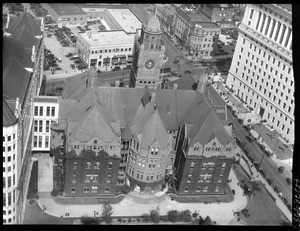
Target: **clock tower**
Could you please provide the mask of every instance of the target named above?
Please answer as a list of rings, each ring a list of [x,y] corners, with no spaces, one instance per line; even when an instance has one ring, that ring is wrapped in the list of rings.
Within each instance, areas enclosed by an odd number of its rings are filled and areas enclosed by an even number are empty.
[[[143,29],[141,33],[141,39],[140,43],[141,43],[138,56],[136,77],[135,84],[135,88],[143,88],[146,86],[149,88],[159,88],[161,82],[160,77],[160,73],[162,66],[165,48],[161,42],[161,32],[159,20],[155,15],[149,21],[147,25],[143,25]]]

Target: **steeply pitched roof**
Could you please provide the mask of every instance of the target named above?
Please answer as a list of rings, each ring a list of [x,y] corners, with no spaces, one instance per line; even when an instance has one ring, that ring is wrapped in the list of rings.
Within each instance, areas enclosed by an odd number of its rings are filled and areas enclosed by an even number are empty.
[[[43,33],[41,30],[41,20],[33,16],[25,10],[25,11],[14,20],[10,24],[7,30],[7,31],[15,36],[15,37],[20,38],[20,33],[22,33],[23,27],[27,28],[32,35],[37,36],[42,35]]]
[[[231,140],[230,136],[215,114],[214,111],[211,110],[207,117],[203,119],[199,120],[187,135],[190,139],[191,141],[189,145],[193,145],[198,142],[202,145],[204,145],[211,141],[215,136],[223,146],[224,145],[228,144]]]
[[[4,37],[3,42],[3,85],[3,95],[11,99],[16,99],[16,97],[19,97],[21,103],[23,103],[30,81],[31,77],[31,73],[26,70],[25,67],[32,67],[32,63],[29,55],[25,51],[23,45],[17,40],[13,38],[9,37]]]
[[[7,103],[6,100],[3,99],[3,127],[8,127],[12,126],[17,123],[17,119],[14,114],[14,113]]]

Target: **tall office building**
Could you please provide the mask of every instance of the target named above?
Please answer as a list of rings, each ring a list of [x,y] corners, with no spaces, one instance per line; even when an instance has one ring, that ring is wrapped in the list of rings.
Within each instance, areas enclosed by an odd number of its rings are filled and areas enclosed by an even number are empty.
[[[226,84],[230,88],[250,106],[255,110],[253,111],[269,124],[272,128],[276,130],[292,144],[294,140],[294,82],[292,52],[292,12],[290,4],[247,4],[243,20],[239,27],[239,34],[231,66]]]

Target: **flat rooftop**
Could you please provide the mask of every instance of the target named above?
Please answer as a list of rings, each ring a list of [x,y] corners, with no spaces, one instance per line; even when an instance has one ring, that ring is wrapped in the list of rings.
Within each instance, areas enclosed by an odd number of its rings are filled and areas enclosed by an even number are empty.
[[[40,102],[45,103],[43,102],[50,103],[57,103],[58,101],[58,97],[48,96],[37,96],[39,97],[35,97],[33,102]]]
[[[78,35],[80,36],[92,46],[101,46],[110,45],[129,44],[134,44],[134,36],[133,34],[131,35],[126,34],[124,31],[102,31],[104,32],[91,33],[91,35],[90,39],[87,33],[79,33]]]
[[[60,16],[76,15],[85,14],[85,13],[77,4],[69,3],[48,3],[49,6]]]
[[[197,24],[205,28],[219,28],[215,23],[209,22],[197,22]]]
[[[200,12],[196,13],[198,12],[190,12],[192,13],[187,13],[191,18],[193,22],[211,22],[211,20],[204,14]]]
[[[142,28],[142,22],[128,9],[107,9],[107,10],[118,23],[126,33],[134,33],[138,30]]]
[[[83,9],[87,8],[94,9],[92,8],[98,9],[96,8],[107,9],[127,9],[128,7],[124,4],[114,4],[110,3],[112,4],[98,3],[87,3],[85,4],[77,4],[79,7]]]

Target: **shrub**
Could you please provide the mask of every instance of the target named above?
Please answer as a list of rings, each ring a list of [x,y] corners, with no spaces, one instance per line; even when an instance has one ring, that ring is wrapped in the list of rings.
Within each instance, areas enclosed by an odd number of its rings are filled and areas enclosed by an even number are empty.
[[[118,218],[117,221],[121,223],[123,220],[120,218]]]
[[[138,222],[140,222],[140,218],[139,217],[135,220]]]
[[[142,221],[146,223],[150,221],[150,215],[145,213],[141,215],[141,218],[144,220]]]
[[[198,213],[195,211],[192,215],[193,218],[197,218],[198,217]]]
[[[129,223],[132,221],[130,217],[128,220]]]
[[[185,211],[181,211],[180,214],[180,220],[184,222],[191,222],[192,219],[191,212],[190,210],[183,210]]]
[[[110,204],[105,203],[104,205],[103,203],[102,218],[102,219],[105,223],[110,224],[112,222],[112,218],[111,216],[113,212],[112,207]]]
[[[82,216],[80,220],[82,224],[97,224],[101,223],[99,222],[99,218],[95,217],[97,218],[85,216]]]
[[[168,210],[167,216],[169,221],[173,222],[174,223],[178,221],[179,217],[178,218],[179,214],[179,211],[175,210],[170,210],[169,212]]]
[[[53,197],[57,197],[59,193],[58,189],[53,189],[51,193],[51,194]]]

